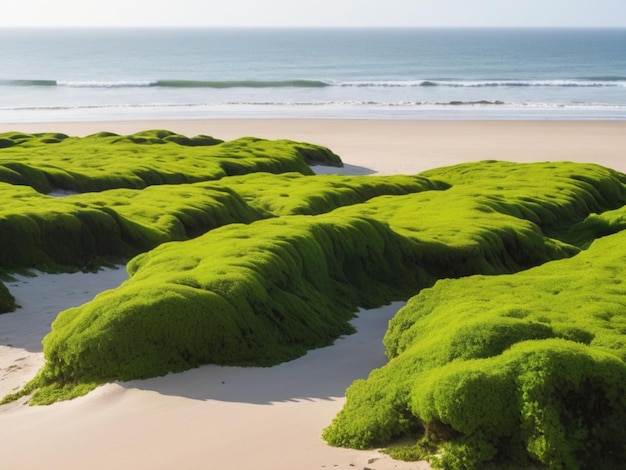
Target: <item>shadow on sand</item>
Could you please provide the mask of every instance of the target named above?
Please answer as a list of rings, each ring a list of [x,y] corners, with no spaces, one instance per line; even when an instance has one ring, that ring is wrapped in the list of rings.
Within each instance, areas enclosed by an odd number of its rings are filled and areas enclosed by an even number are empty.
[[[382,341],[390,319],[404,303],[396,302],[378,309],[361,310],[352,322],[358,333],[340,338],[331,346],[311,351],[301,358],[272,367],[262,368],[229,367],[206,365],[189,371],[146,380],[137,380],[119,384],[124,388],[153,391],[161,394],[203,401],[208,400],[256,404],[271,404],[275,402],[293,402],[319,399],[326,400],[345,396],[345,390],[355,379],[367,377],[372,370],[383,365],[387,362]]]
[[[322,165],[316,165],[311,167],[315,173],[319,175],[324,174],[356,175],[371,175],[376,173],[376,171],[372,169],[360,166],[352,165],[348,164],[344,164],[342,168]]]

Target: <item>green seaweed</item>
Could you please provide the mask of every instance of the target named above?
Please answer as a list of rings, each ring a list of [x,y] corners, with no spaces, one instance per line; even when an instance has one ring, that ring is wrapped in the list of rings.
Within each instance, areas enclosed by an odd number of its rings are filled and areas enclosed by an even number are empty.
[[[128,261],[129,281],[86,304],[60,313],[44,341],[45,365],[36,378],[15,396],[31,394],[32,405],[76,397],[107,381],[151,377],[208,363],[267,366],[292,359],[352,331],[349,321],[357,307],[373,307],[398,299],[411,299],[391,322],[384,340],[390,362],[350,387],[346,406],[323,434],[330,444],[356,447],[389,446],[391,455],[426,459],[445,468],[522,468],[534,465],[556,468],[613,468],[626,458],[622,425],[626,415],[626,329],[624,295],[626,175],[603,167],[565,162],[525,164],[489,161],[439,168],[414,176],[363,177],[313,174],[309,164],[341,165],[340,158],[324,147],[289,141],[268,141],[251,137],[224,142],[205,135],[189,138],[162,129],[122,136],[102,132],[82,139],[54,133],[0,135],[0,268],[5,271],[34,267],[46,270],[87,269],[117,257]],[[0,284],[0,309],[13,309],[10,293]],[[44,194],[57,189],[80,193],[57,198]]]
[[[157,184],[176,184],[215,180],[230,175],[236,175],[260,171],[276,173],[287,172],[299,172],[309,175],[313,173],[306,161],[341,166],[341,160],[328,149],[315,145],[285,140],[271,141],[249,137],[227,142],[223,142],[204,135],[189,138],[162,130],[152,130],[124,136],[107,133],[100,133],[81,138],[65,136],[61,134],[22,134],[16,133],[0,134],[0,140],[16,142],[12,146],[5,145],[0,154],[0,181],[16,184],[30,185],[40,192],[48,193],[56,189],[84,192],[118,188],[129,188],[140,189]]]
[[[307,176],[297,173],[284,173],[279,175],[256,173],[248,175],[226,178],[220,182],[234,190],[252,206],[273,216],[292,215],[313,215],[328,212],[337,208],[361,203],[382,195],[403,195],[432,190],[447,190],[449,185],[430,179],[419,176],[398,175],[382,177],[365,177],[330,175]]]
[[[347,392],[347,404],[324,435],[330,443],[360,448],[387,444],[397,436],[416,435],[443,455],[432,459],[447,468],[480,468],[487,461],[517,459],[518,464],[536,462],[552,468],[609,468],[626,458],[625,436],[622,424],[626,411],[626,353],[624,337],[626,330],[626,311],[623,300],[626,290],[622,285],[626,263],[626,231],[595,241],[589,249],[572,258],[555,261],[515,274],[495,276],[473,276],[460,279],[438,281],[434,286],[419,293],[393,319],[384,340],[390,360],[386,366],[373,372],[366,381],[355,382]]]
[[[603,237],[626,229],[626,206],[621,207],[613,210],[609,210],[599,213],[592,213],[581,222],[571,227],[563,233],[562,237],[564,241],[586,248],[597,238]]]
[[[155,376],[207,363],[268,366],[302,355],[309,349],[331,344],[338,336],[352,331],[349,322],[357,305],[377,305],[391,298],[401,298],[433,281],[417,267],[406,271],[403,264],[410,259],[411,242],[399,237],[378,222],[360,218],[339,218],[329,215],[312,218],[296,216],[264,220],[247,225],[232,224],[212,231],[191,241],[167,243],[132,260],[128,267],[131,278],[116,290],[103,293],[84,306],[64,311],[54,321],[51,332],[44,340],[46,364],[37,382],[41,389],[33,398],[33,402],[46,402],[60,386]]]
[[[357,178],[259,174],[222,179],[229,191],[243,193],[251,204],[259,204],[254,194],[260,195],[262,207],[277,214],[294,211],[308,204],[315,216],[284,215],[243,225],[230,224],[183,243],[165,244],[132,260],[128,267],[132,276],[127,288],[121,288],[86,306],[60,314],[44,344],[48,361],[41,380],[42,390],[34,400],[46,401],[47,389],[73,382],[80,383],[153,376],[206,363],[268,365],[296,357],[307,349],[324,345],[346,331],[348,318],[340,312],[351,312],[359,306],[376,306],[398,298],[405,298],[432,282],[433,276],[509,272],[576,253],[580,250],[545,236],[540,228],[543,219],[530,210],[537,201],[519,197],[515,205],[490,204],[493,198],[490,193],[408,177],[367,178],[357,192]],[[497,328],[500,348],[517,337],[552,337],[541,325],[532,328],[523,322],[502,330]],[[152,196],[144,190],[135,194],[136,199],[146,195],[158,205],[152,217],[159,221],[162,207],[156,197],[171,201],[169,192],[205,189],[206,183],[196,185],[158,186]],[[598,191],[580,189],[568,196],[567,202],[571,207],[607,204]],[[99,203],[117,211],[110,197],[128,189],[93,195]],[[477,336],[477,330],[468,324],[467,332],[454,344],[463,345]],[[280,199],[283,190],[296,205],[278,205],[270,201]],[[321,334],[309,322],[322,317],[327,328]],[[297,321],[277,327],[277,318],[288,318],[298,311]],[[542,175],[544,168],[528,166],[525,171]],[[166,335],[167,341],[152,331],[155,324]],[[123,208],[130,212],[135,206],[125,198]],[[333,321],[323,315],[331,310],[338,317]],[[150,217],[134,217],[148,226]],[[612,174],[599,176],[597,185]],[[567,334],[582,336],[574,328]],[[307,184],[293,184],[306,177]],[[382,191],[393,195],[374,196]],[[429,216],[424,221],[414,214]],[[189,198],[201,205],[199,197]],[[485,163],[489,171],[495,164]]]
[[[397,177],[373,178],[362,182],[356,177],[324,176],[315,177],[292,173],[277,175],[266,173],[256,173],[249,175],[224,178],[218,182],[150,186],[141,190],[131,189],[116,189],[93,193],[74,194],[59,198],[43,195],[28,186],[19,186],[0,183],[0,197],[6,202],[0,209],[0,245],[9,248],[0,252],[0,265],[8,268],[33,267],[44,270],[56,270],[68,267],[88,268],[106,260],[126,259],[168,241],[193,238],[220,226],[231,223],[248,223],[259,219],[295,213],[321,213],[330,211],[339,206],[355,204],[382,194],[400,194],[446,188],[440,184],[421,177]]]
[[[15,299],[10,292],[6,286],[0,281],[0,313],[11,312],[15,310],[17,306],[16,307]]]

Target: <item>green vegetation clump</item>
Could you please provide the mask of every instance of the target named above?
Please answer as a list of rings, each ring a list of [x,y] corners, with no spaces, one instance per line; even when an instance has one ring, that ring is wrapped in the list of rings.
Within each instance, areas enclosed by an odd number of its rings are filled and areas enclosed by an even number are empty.
[[[0,282],[0,313],[13,312],[16,308],[15,299],[7,288],[4,284]]]
[[[0,183],[0,195],[5,203],[0,210],[0,265],[7,269],[36,268],[46,271],[56,271],[70,268],[93,269],[106,260],[127,259],[167,241],[189,239],[216,227],[235,222],[249,223],[266,215],[249,207],[237,194],[221,186],[210,183],[199,185],[165,185],[148,187],[143,190],[121,189],[56,198],[40,194],[28,186],[17,186]]]
[[[403,194],[447,187],[425,178],[397,176],[362,180],[357,177],[328,176],[306,177],[298,173],[275,174],[254,173],[249,175],[224,178],[218,182],[150,186],[141,190],[129,189],[116,189],[93,193],[76,194],[58,198],[40,194],[30,187],[0,183],[0,196],[6,202],[0,209],[0,245],[7,249],[0,251],[0,266],[12,269],[27,267],[50,271],[75,267],[82,269],[91,269],[106,260],[126,259],[169,241],[193,238],[215,228],[232,223],[248,223],[259,219],[291,214],[328,212],[337,207],[355,204],[382,194]]]
[[[45,270],[90,269],[115,259],[128,261],[129,281],[86,304],[60,313],[44,341],[45,368],[17,395],[32,394],[31,403],[47,403],[84,394],[104,381],[151,377],[208,363],[267,366],[292,359],[352,331],[349,321],[357,307],[375,307],[393,300],[412,298],[391,322],[385,340],[390,363],[351,385],[346,406],[323,435],[331,444],[354,447],[387,446],[394,457],[428,458],[437,465],[453,469],[539,465],[554,468],[610,468],[626,459],[622,426],[626,416],[626,329],[624,295],[626,176],[604,167],[563,162],[526,164],[487,161],[437,169],[413,176],[363,177],[313,174],[310,164],[342,165],[338,157],[323,147],[289,141],[269,141],[248,137],[226,143],[207,136],[187,137],[157,129],[126,136],[102,132],[81,139],[59,134],[3,134],[0,138],[0,270],[7,272],[32,267]],[[0,284],[0,310],[14,308],[9,292]],[[58,189],[77,193],[58,198],[45,194]]]
[[[433,190],[446,190],[450,186],[439,181],[418,176],[399,175],[374,177],[329,175],[319,175],[313,178],[297,173],[284,173],[279,175],[255,173],[254,174],[224,179],[222,183],[236,192],[250,205],[273,216],[292,215],[314,215],[324,213],[342,207],[361,203],[382,195],[404,195]]]
[[[338,336],[352,331],[349,321],[357,305],[379,305],[393,298],[401,298],[433,281],[418,267],[407,270],[404,263],[411,260],[412,244],[376,221],[356,217],[340,218],[328,214],[314,218],[296,216],[264,220],[247,225],[231,224],[184,243],[168,243],[133,259],[128,267],[131,278],[116,290],[103,293],[87,305],[62,312],[53,323],[52,332],[43,340],[46,363],[37,381],[38,391],[32,402],[47,402],[70,384],[101,383],[108,380],[142,378],[183,370],[205,363],[269,366],[302,355],[309,349],[331,344]]]
[[[270,217],[244,225],[232,223],[186,242],[163,244],[129,262],[130,281],[84,306],[60,314],[44,344],[47,364],[36,383],[41,389],[33,400],[44,402],[58,395],[58,388],[68,391],[72,385],[159,375],[205,363],[269,365],[302,355],[307,349],[324,345],[349,330],[348,318],[358,306],[375,306],[410,295],[431,283],[441,273],[507,272],[577,253],[579,249],[545,236],[537,224],[515,215],[532,213],[526,206],[537,204],[520,198],[516,205],[488,207],[490,195],[419,177],[350,178],[335,176],[306,177],[293,174],[260,174],[223,178],[219,183]],[[162,209],[158,197],[170,202],[169,192],[207,186],[208,182],[194,185],[160,186],[147,199],[156,203],[155,217]],[[102,204],[117,210],[110,197],[128,189],[90,195]],[[587,205],[587,192],[580,191],[570,197]],[[124,212],[131,214],[135,206],[125,198]],[[138,214],[133,220],[143,220],[151,217]],[[153,213],[138,203],[143,213]],[[610,179],[611,171],[598,177]],[[141,198],[151,187],[135,195]],[[285,215],[304,212],[313,215]],[[495,163],[485,163],[489,170]]]
[[[152,130],[125,136],[108,133],[100,133],[81,138],[69,137],[62,134],[26,134],[16,133],[0,134],[0,140],[4,143],[0,153],[0,181],[12,184],[30,185],[40,192],[47,193],[57,190],[84,192],[120,188],[141,189],[151,185],[188,183],[215,180],[230,175],[237,175],[256,172],[298,172],[309,175],[314,174],[306,162],[338,166],[342,165],[340,158],[328,149],[315,145],[284,140],[271,141],[249,137],[223,142],[205,135],[189,138],[164,130]]]
[[[564,234],[572,225],[585,219],[588,215],[622,207],[626,196],[626,175],[598,165],[566,162],[553,162],[524,164],[496,161],[488,161],[477,163],[464,164],[430,170],[421,175],[441,181],[452,186],[465,199],[472,199],[482,206],[477,209],[487,212],[495,211],[528,220],[536,225],[545,233],[553,238],[562,239]]]
[[[341,160],[329,150],[322,147],[283,140],[274,142],[249,137],[226,143],[208,136],[186,137],[160,129],[124,136],[103,132],[83,138],[73,138],[63,134],[44,133],[40,134],[6,133],[1,136],[5,144],[0,155],[0,189],[3,204],[0,210],[0,267],[11,269],[32,266],[49,272],[66,268],[93,269],[108,260],[127,259],[167,241],[191,238],[224,224],[238,222],[247,223],[273,214],[250,207],[233,191],[215,181],[230,174],[293,171],[311,175],[312,171],[305,161],[310,160],[341,166]],[[56,190],[82,193],[62,198],[48,197],[40,193],[51,193]],[[208,185],[196,186],[187,182],[206,180]]]
[[[549,260],[575,255],[581,247],[570,242],[572,237],[565,237],[566,232],[594,212],[599,213],[622,206],[626,198],[626,177],[622,174],[599,166],[568,163],[520,164],[488,161],[454,166],[429,171],[422,174],[449,187],[446,191],[426,191],[399,196],[383,196],[369,200],[360,206],[360,214],[388,223],[395,231],[418,242],[424,246],[420,265],[436,278],[464,276],[477,273],[492,274],[511,272],[531,267]],[[587,241],[593,240],[595,234],[587,231],[581,237]],[[352,210],[342,207],[338,212]]]
[[[355,382],[347,391],[347,404],[323,436],[332,444],[362,448],[387,444],[401,436],[414,436],[412,446],[430,454],[430,458],[446,468],[480,468],[491,460],[520,464],[538,463],[551,468],[613,468],[626,458],[626,435],[623,424],[626,413],[626,307],[623,301],[626,291],[622,282],[626,273],[626,231],[593,242],[589,249],[572,258],[555,261],[515,274],[495,276],[473,276],[460,279],[438,280],[434,286],[419,293],[393,319],[384,340],[390,362],[372,373],[367,380]]]
[[[591,242],[597,238],[620,232],[626,228],[626,206],[622,206],[614,210],[610,210],[599,213],[592,213],[583,221],[573,226],[563,234],[562,238],[570,243],[578,245],[587,248]]]

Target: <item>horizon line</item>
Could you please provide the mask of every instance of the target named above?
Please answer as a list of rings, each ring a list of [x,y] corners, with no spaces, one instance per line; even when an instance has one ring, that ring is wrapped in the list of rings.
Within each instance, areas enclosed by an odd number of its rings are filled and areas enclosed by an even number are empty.
[[[131,25],[29,25],[0,25],[0,29],[626,29],[626,25],[621,26],[599,25],[574,26],[570,25],[507,25],[503,26],[489,25],[147,25],[143,24]]]

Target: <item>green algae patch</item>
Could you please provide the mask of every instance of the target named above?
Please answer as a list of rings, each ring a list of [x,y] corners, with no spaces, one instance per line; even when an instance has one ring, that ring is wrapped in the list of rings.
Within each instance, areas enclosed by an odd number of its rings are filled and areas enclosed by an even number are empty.
[[[153,130],[122,137],[111,133],[102,133],[80,138],[61,135],[8,133],[0,135],[1,140],[15,143],[0,148],[0,181],[13,184],[28,185],[43,193],[59,190],[83,192],[119,188],[131,188],[140,189],[151,185],[188,183],[221,179],[225,176],[243,174],[261,171],[274,173],[299,172],[309,175],[314,174],[308,163],[342,166],[340,158],[326,148],[310,144],[285,140],[272,141],[249,137],[223,142],[204,135],[189,138],[164,130]]]
[[[494,274],[519,271],[550,260],[574,255],[582,249],[569,233],[589,217],[603,217],[611,210],[619,211],[626,199],[626,178],[623,174],[599,166],[568,163],[519,164],[487,161],[453,166],[429,171],[421,174],[449,188],[439,191],[426,191],[394,196],[388,195],[372,198],[360,206],[360,214],[388,223],[397,232],[425,246],[420,264],[436,277],[458,277],[477,273]],[[581,237],[588,240],[598,234],[587,230]],[[339,208],[336,213],[349,212],[351,208]]]
[[[30,404],[42,404],[80,396],[105,381],[152,377],[209,363],[266,366],[292,359],[352,331],[349,321],[358,307],[375,307],[396,299],[411,299],[392,321],[384,340],[390,362],[350,387],[346,406],[323,435],[331,444],[361,448],[389,445],[391,455],[426,459],[445,468],[483,468],[487,465],[541,465],[551,468],[611,468],[625,460],[623,426],[626,404],[624,293],[626,175],[606,168],[565,162],[526,164],[488,161],[434,169],[419,175],[365,176],[314,175],[310,164],[342,165],[338,157],[323,147],[289,141],[267,141],[250,137],[227,142],[207,136],[188,137],[156,129],[124,137],[106,132],[78,139],[61,134],[3,134],[0,139],[0,269],[6,271],[35,267],[45,270],[86,269],[112,259],[128,260],[130,279],[115,290],[104,292],[87,304],[61,312],[44,340],[45,368],[17,395],[32,394]],[[12,309],[10,293],[0,285],[0,308]]]
[[[334,176],[304,176],[298,173],[275,174],[261,172],[237,177],[225,177],[218,181],[173,185],[156,185],[141,189],[117,189],[56,197],[40,194],[31,187],[0,183],[0,196],[5,203],[0,209],[0,245],[7,249],[0,251],[0,266],[13,269],[30,266],[47,271],[69,267],[88,269],[107,259],[123,260],[172,240],[184,240],[196,237],[215,228],[232,223],[249,223],[256,220],[284,215],[303,213],[311,214],[328,212],[338,207],[355,204],[383,194],[397,194],[446,189],[445,185],[420,177],[399,176],[379,178],[366,178]]]
[[[246,225],[229,225],[187,242],[166,244],[134,259],[128,266],[130,279],[117,289],[100,294],[89,304],[62,312],[53,323],[51,332],[44,340],[46,363],[37,381],[40,390],[33,396],[32,403],[44,403],[58,396],[58,390],[68,385],[149,377],[187,369],[204,363],[269,366],[300,356],[309,349],[331,344],[339,335],[353,332],[349,323],[358,305],[378,305],[392,298],[399,298],[432,283],[432,279],[417,267],[407,270],[405,265],[415,247],[378,222],[360,218],[337,218],[329,214],[314,218],[299,216],[265,220]]]
[[[614,210],[610,210],[599,213],[592,213],[580,223],[576,224],[563,233],[561,238],[569,243],[586,248],[597,238],[602,237],[616,233],[626,229],[626,206],[622,206]]]
[[[60,198],[43,195],[26,186],[17,186],[0,183],[0,196],[5,203],[0,209],[0,265],[8,269],[31,267],[52,271],[66,268],[91,269],[106,260],[126,259],[168,241],[192,238],[212,229],[230,223],[248,223],[267,215],[251,208],[233,191],[215,184],[195,185],[191,184],[151,186],[143,190],[119,189],[93,193],[78,194]]]
[[[356,178],[258,173],[221,179],[225,192],[241,195],[240,200],[270,217],[245,224],[230,223],[191,240],[164,244],[133,259],[128,266],[131,279],[120,288],[102,295],[84,306],[61,313],[43,343],[47,361],[40,388],[33,401],[46,401],[56,386],[69,391],[68,385],[155,376],[208,363],[247,365],[269,365],[297,357],[310,348],[324,346],[349,330],[348,320],[358,306],[375,306],[406,297],[433,283],[437,277],[510,272],[576,254],[581,250],[543,234],[544,218],[537,216],[537,198],[524,198],[512,187],[496,200],[487,190],[480,192],[472,184],[450,183],[416,177]],[[560,225],[573,224],[585,215],[584,207],[603,208],[610,196],[623,197],[619,183],[605,199],[601,191],[579,189],[568,196],[567,207],[584,208],[566,212]],[[515,325],[493,327],[504,346],[513,338],[552,338],[552,331],[540,324],[523,329]],[[208,182],[191,185],[157,186],[148,198],[156,203],[155,217],[166,208],[157,202],[163,191],[207,190]],[[467,319],[467,328],[456,344],[460,348],[478,333]],[[597,185],[620,176],[607,171],[598,177]],[[130,190],[115,190],[88,196],[98,199]],[[310,215],[288,215],[308,206]],[[558,206],[542,217],[559,217]],[[585,338],[585,334],[574,328],[568,334]],[[128,215],[134,204],[121,204]],[[291,204],[279,204],[285,193]],[[151,220],[134,217],[147,227]],[[533,176],[532,164],[523,169]],[[534,175],[542,175],[544,170],[538,166]],[[490,172],[495,163],[483,163]],[[505,204],[508,192],[514,202]],[[535,177],[537,187],[546,183]]]
[[[232,223],[248,223],[266,217],[265,213],[252,208],[236,193],[220,184],[212,183],[192,184],[151,186],[142,190],[119,189],[96,193],[90,193],[67,197],[65,201],[85,207],[97,209],[112,215],[119,225],[122,239],[139,250],[146,251],[168,241],[191,239],[215,228]]]
[[[446,468],[481,468],[488,461],[501,461],[523,465],[537,463],[552,468],[612,468],[626,457],[626,436],[622,424],[626,416],[626,308],[623,300],[626,292],[622,282],[626,273],[626,231],[593,242],[589,249],[571,258],[551,262],[516,274],[495,276],[474,276],[452,280],[442,280],[414,297],[393,319],[384,340],[391,362],[348,389],[347,404],[323,436],[332,444],[363,448],[378,445],[386,445],[399,436],[414,435],[413,446],[431,449],[430,459]]]
[[[2,282],[0,282],[0,313],[5,313],[14,311],[16,308],[15,299],[10,292]]]
[[[457,165],[423,172],[422,176],[442,181],[463,192],[469,198],[478,197],[493,209],[517,217],[526,219],[536,224],[546,233],[558,238],[562,230],[570,227],[573,223],[581,221],[592,213],[598,213],[622,207],[626,194],[626,175],[598,165],[566,162],[554,162],[523,164],[498,161],[487,161],[478,163]]]
[[[416,175],[378,176],[374,177],[329,175],[318,175],[313,178],[297,173],[284,173],[279,175],[255,173],[257,174],[228,178],[221,181],[224,185],[235,191],[252,206],[273,216],[292,215],[313,215],[329,212],[340,207],[358,204],[383,195],[397,196],[434,190],[439,191],[448,189],[449,185],[435,180]]]

